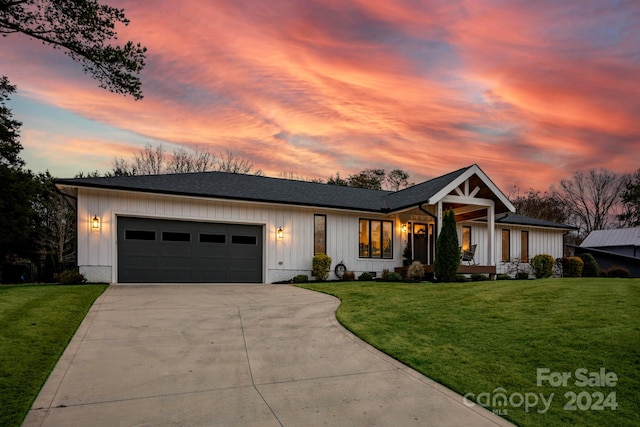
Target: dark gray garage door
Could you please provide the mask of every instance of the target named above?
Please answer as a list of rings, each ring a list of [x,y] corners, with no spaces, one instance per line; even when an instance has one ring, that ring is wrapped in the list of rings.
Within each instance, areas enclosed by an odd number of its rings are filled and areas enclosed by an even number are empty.
[[[117,223],[118,233],[118,281],[122,283],[206,283],[247,282],[262,283],[263,235],[262,226],[214,223],[205,223],[125,217],[118,217]]]

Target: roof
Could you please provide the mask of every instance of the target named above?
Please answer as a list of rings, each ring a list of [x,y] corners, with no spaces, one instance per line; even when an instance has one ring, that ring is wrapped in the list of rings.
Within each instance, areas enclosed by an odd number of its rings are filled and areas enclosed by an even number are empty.
[[[272,203],[361,210],[366,211],[380,211],[384,205],[382,198],[392,192],[357,188],[251,175],[221,172],[201,172],[195,173],[108,177],[63,179],[54,181],[58,185],[65,186],[176,195]]]
[[[595,230],[590,233],[580,245],[580,247],[591,247],[595,248],[602,247],[631,246],[640,246],[640,227],[636,228],[615,229],[605,230]]]
[[[505,214],[500,214],[495,216],[495,224],[507,224],[534,227],[554,228],[568,230],[576,230],[577,227],[570,225],[539,219],[515,213],[509,213]],[[486,222],[488,218],[484,217],[477,220],[479,221]]]
[[[478,196],[494,198],[498,212],[510,211],[513,207],[506,197],[489,179],[476,164],[396,192],[366,189],[260,176],[220,172],[209,172],[174,174],[60,179],[55,181],[56,185],[63,187],[78,187],[210,198],[331,208],[386,213],[402,210],[424,204],[434,204],[445,196],[467,179],[473,177],[475,185],[484,184],[486,194]]]

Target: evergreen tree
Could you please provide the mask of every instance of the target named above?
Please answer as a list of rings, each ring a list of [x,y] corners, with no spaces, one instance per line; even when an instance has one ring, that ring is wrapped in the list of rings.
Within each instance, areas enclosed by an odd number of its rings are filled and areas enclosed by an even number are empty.
[[[451,282],[455,280],[460,263],[460,250],[456,227],[455,215],[453,210],[448,210],[444,215],[441,233],[438,237],[436,244],[436,250],[434,264],[434,271],[436,280],[443,282]]]

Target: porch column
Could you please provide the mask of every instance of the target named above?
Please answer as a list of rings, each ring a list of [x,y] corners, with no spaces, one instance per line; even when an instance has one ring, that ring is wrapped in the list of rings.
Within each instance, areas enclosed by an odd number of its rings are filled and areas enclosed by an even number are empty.
[[[443,218],[443,214],[442,201],[439,201],[436,206],[437,226],[437,236],[440,236],[442,228]]]
[[[488,229],[487,248],[487,264],[491,266],[495,266],[495,246],[494,242],[495,238],[495,206],[493,202],[487,209],[487,225]]]

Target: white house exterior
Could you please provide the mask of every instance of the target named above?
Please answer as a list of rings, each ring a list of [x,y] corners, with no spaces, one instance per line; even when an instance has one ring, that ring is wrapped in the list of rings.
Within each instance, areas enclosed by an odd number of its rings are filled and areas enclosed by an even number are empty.
[[[194,174],[75,179],[59,180],[56,184],[61,191],[77,199],[78,231],[78,267],[89,281],[113,283],[200,282],[276,282],[288,280],[299,274],[311,275],[312,259],[315,253],[324,252],[332,258],[331,280],[337,278],[332,268],[340,262],[357,275],[366,271],[380,276],[385,269],[391,271],[403,265],[403,253],[409,244],[413,258],[432,265],[436,238],[442,223],[443,212],[452,208],[457,215],[460,243],[478,245],[473,263],[492,268],[498,273],[505,271],[504,256],[530,258],[539,253],[562,257],[564,226],[515,215],[513,206],[477,165],[473,165],[398,192],[369,190],[271,178],[213,172]],[[509,248],[505,248],[504,230],[509,230]],[[522,241],[527,247],[523,254]]]

